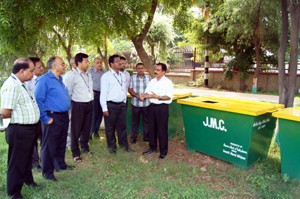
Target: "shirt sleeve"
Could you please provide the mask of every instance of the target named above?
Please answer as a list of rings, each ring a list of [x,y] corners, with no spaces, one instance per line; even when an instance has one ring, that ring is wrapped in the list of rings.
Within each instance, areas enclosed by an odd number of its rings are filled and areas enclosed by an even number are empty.
[[[153,81],[150,81],[146,88],[145,93],[152,94],[152,93],[151,90],[152,92],[152,87]]]
[[[166,90],[166,96],[170,97],[172,100],[173,96],[173,92],[174,90],[173,83],[169,80],[166,84],[167,89]]]
[[[18,92],[16,91],[16,87],[14,86],[10,88],[7,87],[1,90],[1,109],[9,109],[13,110],[17,102],[17,96]]]
[[[36,101],[40,110],[40,119],[43,123],[47,124],[49,122],[50,118],[47,113],[46,111],[45,100],[46,100],[47,88],[48,88],[46,78],[42,78],[44,79],[41,79],[37,82],[34,94],[35,94]]]
[[[104,112],[108,111],[107,104],[106,98],[107,100],[108,87],[109,81],[107,80],[107,76],[105,73],[101,78],[101,87],[100,98],[100,102],[103,112]]]
[[[130,80],[129,88],[133,88],[133,75],[132,77],[131,75]]]
[[[69,71],[64,77],[63,75],[63,82],[65,85],[68,91],[68,92],[70,99],[72,99],[73,89],[73,80],[74,78],[73,71]]]

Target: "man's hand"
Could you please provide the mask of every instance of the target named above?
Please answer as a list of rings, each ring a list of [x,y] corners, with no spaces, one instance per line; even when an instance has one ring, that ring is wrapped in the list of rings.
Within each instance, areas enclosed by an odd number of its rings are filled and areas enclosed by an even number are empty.
[[[47,124],[50,125],[53,123],[53,118],[50,118],[50,119]]]
[[[109,113],[110,112],[107,111],[103,112],[103,116],[106,117],[110,116],[109,115]]]

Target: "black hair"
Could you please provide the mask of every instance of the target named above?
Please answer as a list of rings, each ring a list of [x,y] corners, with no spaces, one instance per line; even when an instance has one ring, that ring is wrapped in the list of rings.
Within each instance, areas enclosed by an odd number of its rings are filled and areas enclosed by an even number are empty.
[[[145,65],[141,62],[137,63],[136,66],[137,69],[137,66],[142,65],[143,66]]]
[[[84,58],[88,58],[88,55],[84,53],[77,53],[75,56],[75,63],[77,67],[78,65],[78,63],[83,61]]]
[[[35,66],[37,62],[41,61],[41,59],[37,57],[29,57],[29,59],[33,62],[34,66]]]
[[[122,60],[125,60],[126,62],[126,58],[124,56],[120,56],[121,61]]]
[[[111,56],[110,55],[108,62],[109,60],[109,64],[114,63],[114,59],[120,57],[119,55],[115,54]]]
[[[158,63],[155,65],[160,65],[162,69],[162,71],[165,71],[166,73],[167,69],[167,65],[163,63]]]
[[[18,58],[14,63],[12,70],[13,75],[14,74],[16,74],[22,69],[24,69],[25,70],[29,68],[29,63],[32,62],[30,59],[26,58]]]

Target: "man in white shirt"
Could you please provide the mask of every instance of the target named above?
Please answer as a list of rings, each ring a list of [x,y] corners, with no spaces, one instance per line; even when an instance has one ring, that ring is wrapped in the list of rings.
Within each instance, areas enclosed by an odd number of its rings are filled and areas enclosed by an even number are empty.
[[[80,158],[81,153],[79,147],[79,137],[82,153],[88,153],[92,154],[94,152],[91,152],[88,144],[92,118],[92,102],[94,98],[93,91],[93,84],[91,75],[88,71],[89,63],[88,59],[88,55],[83,53],[78,53],[75,57],[75,61],[77,68],[73,70],[70,76],[64,79],[64,83],[68,89],[69,95],[70,96],[72,109],[71,114],[71,148],[72,154],[74,161],[78,163],[82,161],[81,156]]]
[[[126,118],[126,102],[127,96],[126,79],[123,73],[119,72],[120,56],[118,55],[111,55],[109,59],[110,70],[105,73],[101,78],[101,87],[100,102],[103,112],[104,119],[105,123],[105,127],[107,143],[108,148],[111,153],[116,153],[117,148],[116,143],[115,131],[117,131],[117,135],[118,139],[119,147],[124,149],[128,152],[132,152],[133,150],[129,148],[128,143],[127,137]]]
[[[145,94],[141,96],[141,100],[145,99],[149,99],[150,103],[149,112],[149,149],[141,154],[148,155],[157,152],[157,138],[159,142],[159,148],[160,152],[159,159],[163,159],[167,156],[168,150],[168,127],[169,105],[172,103],[173,91],[174,90],[172,81],[168,79],[165,75],[167,68],[166,64],[162,63],[158,63],[155,67],[155,78],[150,81],[146,89]]]

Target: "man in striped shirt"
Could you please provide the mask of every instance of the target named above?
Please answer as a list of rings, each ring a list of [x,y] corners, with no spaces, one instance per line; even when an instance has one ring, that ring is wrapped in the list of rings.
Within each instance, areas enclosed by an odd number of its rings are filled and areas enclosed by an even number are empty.
[[[6,140],[9,146],[8,151],[7,189],[7,194],[12,198],[23,198],[21,191],[23,184],[31,186],[37,186],[33,179],[31,168],[33,148],[36,137],[36,126],[40,117],[40,113],[34,97],[29,94],[25,86],[24,82],[30,80],[33,76],[34,65],[33,62],[26,58],[19,58],[14,63],[11,76],[6,80],[1,89],[1,114],[3,118],[11,118],[10,123],[6,130]]]
[[[145,90],[147,86],[151,79],[149,75],[145,74],[144,69],[144,64],[139,62],[136,66],[137,75],[132,75],[129,88],[128,91],[131,95],[132,97],[132,120],[131,139],[131,143],[136,143],[139,125],[140,114],[141,115],[142,113],[143,123],[143,140],[148,142],[149,138],[149,131],[148,116],[148,112],[149,112],[148,108],[150,104],[149,100],[147,99],[143,101],[140,100],[140,94],[146,93],[145,92]]]

